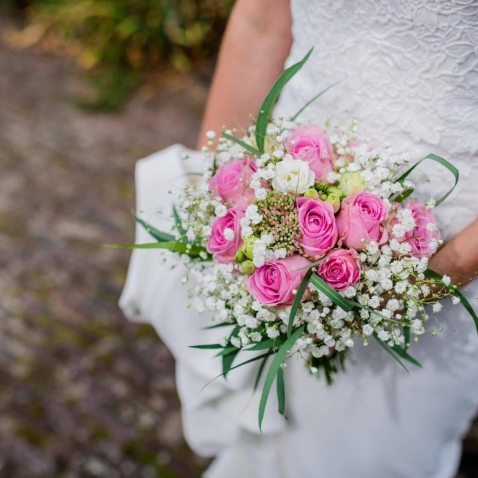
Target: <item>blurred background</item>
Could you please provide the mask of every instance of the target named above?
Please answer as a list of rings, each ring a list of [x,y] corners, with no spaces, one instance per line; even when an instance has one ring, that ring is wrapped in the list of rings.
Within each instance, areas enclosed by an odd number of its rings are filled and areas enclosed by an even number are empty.
[[[198,478],[209,462],[191,453],[182,437],[178,401],[175,389],[173,359],[151,328],[127,323],[117,305],[126,274],[129,252],[101,248],[102,243],[131,243],[135,227],[130,211],[134,206],[134,161],[175,142],[194,146],[219,43],[234,0],[0,0],[0,279],[0,478],[40,477],[95,477]],[[465,441],[460,477],[478,477],[478,426],[473,427]]]

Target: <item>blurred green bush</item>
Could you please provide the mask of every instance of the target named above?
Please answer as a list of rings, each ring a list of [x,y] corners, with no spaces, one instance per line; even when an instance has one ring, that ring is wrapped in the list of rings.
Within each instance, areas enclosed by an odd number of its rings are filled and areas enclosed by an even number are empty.
[[[74,57],[85,70],[93,88],[94,96],[82,102],[87,107],[106,110],[116,109],[148,73],[160,67],[170,66],[183,71],[213,56],[217,51],[233,0],[30,0],[27,12],[30,26],[40,26],[42,41],[52,48]]]

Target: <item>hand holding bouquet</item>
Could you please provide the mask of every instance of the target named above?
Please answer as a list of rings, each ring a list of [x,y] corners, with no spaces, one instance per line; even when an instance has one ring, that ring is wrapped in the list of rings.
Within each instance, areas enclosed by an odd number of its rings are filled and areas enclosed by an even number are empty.
[[[286,70],[278,80],[263,104],[256,123],[239,139],[227,130],[217,141],[214,132],[208,133],[209,147],[204,150],[204,172],[199,186],[186,186],[173,212],[174,226],[172,233],[161,232],[137,218],[158,242],[131,246],[137,248],[160,248],[176,252],[187,267],[185,282],[191,282],[193,303],[198,312],[211,311],[218,330],[228,330],[219,343],[195,346],[199,348],[217,349],[222,360],[224,376],[235,368],[257,360],[261,361],[256,384],[271,361],[264,382],[259,413],[260,427],[270,390],[276,379],[280,413],[284,413],[285,395],[283,371],[287,359],[298,353],[312,374],[323,374],[330,384],[334,373],[342,370],[349,350],[359,341],[366,345],[374,339],[406,370],[405,362],[420,365],[408,352],[411,342],[430,329],[427,304],[436,313],[442,308],[441,299],[451,296],[454,303],[462,302],[478,324],[478,318],[465,298],[446,276],[441,276],[428,268],[428,260],[442,242],[433,211],[450,194],[423,202],[410,198],[415,188],[408,176],[420,162],[407,169],[408,156],[394,156],[389,148],[379,149],[357,137],[355,121],[344,129],[301,124],[298,119],[305,106],[291,118],[272,118],[273,107],[282,88],[308,59],[309,53],[302,61]],[[431,160],[448,169],[457,183],[459,171],[443,158],[431,154],[422,160]],[[243,351],[261,352],[235,365],[236,358]]]

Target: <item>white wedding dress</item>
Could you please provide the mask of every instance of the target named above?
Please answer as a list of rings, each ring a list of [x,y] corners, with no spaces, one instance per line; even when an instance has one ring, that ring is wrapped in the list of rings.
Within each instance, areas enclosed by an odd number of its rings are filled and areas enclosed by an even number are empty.
[[[460,460],[461,441],[478,407],[478,337],[472,320],[462,307],[448,305],[436,317],[445,328],[438,336],[424,335],[411,351],[425,368],[412,368],[410,377],[374,344],[364,348],[358,340],[346,372],[329,388],[323,380],[311,377],[301,361],[292,361],[286,370],[287,420],[278,414],[273,393],[269,402],[263,435],[257,429],[258,395],[252,392],[255,365],[232,371],[227,381],[218,379],[201,392],[203,385],[218,374],[220,365],[210,352],[188,348],[189,345],[217,341],[221,329],[203,331],[210,318],[188,309],[187,286],[180,286],[181,268],[171,271],[163,265],[158,251],[134,251],[121,305],[129,319],[152,323],[177,360],[177,383],[182,405],[184,432],[191,447],[199,454],[217,457],[205,475],[209,478],[345,478],[452,478]],[[396,152],[406,151],[417,160],[431,152],[449,159],[460,169],[460,184],[444,204],[435,210],[446,241],[478,217],[478,0],[292,0],[294,44],[287,65],[300,60],[312,46],[316,47],[308,63],[286,87],[276,109],[276,114],[291,115],[318,91],[339,80],[344,80],[307,109],[302,118],[322,125],[326,117],[341,125],[356,117],[360,133],[379,146],[388,140]],[[143,217],[160,227],[167,225],[157,212],[161,208],[168,216],[175,192],[183,183],[185,166],[194,169],[196,159],[180,161],[181,146],[177,145],[137,163],[137,203]],[[436,196],[453,183],[449,173],[432,162],[421,168],[432,181],[423,180],[418,195],[425,197]],[[467,296],[476,308],[477,280],[467,287]],[[152,242],[146,233],[138,228],[136,242]]]

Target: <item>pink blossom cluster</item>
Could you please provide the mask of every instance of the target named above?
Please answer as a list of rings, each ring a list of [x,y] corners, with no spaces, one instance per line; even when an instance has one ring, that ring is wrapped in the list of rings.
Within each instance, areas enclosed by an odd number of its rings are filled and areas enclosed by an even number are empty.
[[[297,174],[306,168],[313,173],[311,182],[308,176],[298,177],[297,182],[306,186],[296,191],[297,227],[302,239],[300,244],[301,250],[285,257],[271,257],[249,274],[244,274],[246,288],[261,304],[272,307],[289,305],[293,303],[296,292],[309,267],[317,267],[317,274],[330,286],[337,291],[344,291],[358,283],[362,276],[360,253],[371,243],[381,246],[394,241],[399,244],[406,243],[410,246],[395,253],[404,256],[421,258],[431,256],[435,249],[429,245],[440,240],[440,236],[433,213],[422,203],[412,199],[405,206],[383,199],[363,186],[344,188],[340,204],[333,205],[320,194],[320,184],[341,187],[331,174],[338,169],[335,164],[336,154],[330,140],[318,125],[294,128],[284,140],[284,158],[279,157],[271,162],[273,171],[283,161],[290,161],[285,165],[293,172],[283,180],[283,184],[289,184],[296,173],[289,162],[294,161],[302,168]],[[237,252],[245,247],[245,235],[243,231],[243,219],[252,206],[258,202],[256,191],[252,186],[258,171],[259,158],[239,157],[222,164],[209,181],[209,190],[225,207],[213,220],[206,250],[212,254],[216,262],[237,264]],[[273,190],[278,181],[261,179],[260,187],[268,193]],[[398,218],[408,213],[410,227],[402,229]],[[260,219],[260,210],[254,213]],[[237,266],[237,273],[242,273]]]

